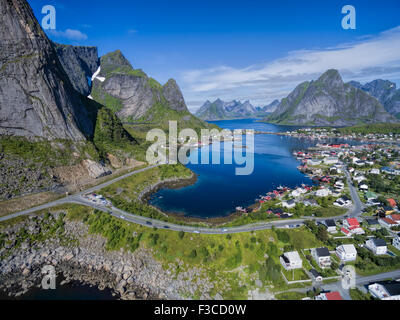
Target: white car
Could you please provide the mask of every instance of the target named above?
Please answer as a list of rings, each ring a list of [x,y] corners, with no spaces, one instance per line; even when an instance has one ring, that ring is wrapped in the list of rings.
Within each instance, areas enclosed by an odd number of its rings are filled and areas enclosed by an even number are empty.
[[[221,232],[227,232],[229,230],[225,228],[221,230],[223,231]]]
[[[195,231],[193,232],[197,234],[201,233],[197,230]]]
[[[126,218],[122,215],[120,215],[121,220],[122,219],[124,219]]]

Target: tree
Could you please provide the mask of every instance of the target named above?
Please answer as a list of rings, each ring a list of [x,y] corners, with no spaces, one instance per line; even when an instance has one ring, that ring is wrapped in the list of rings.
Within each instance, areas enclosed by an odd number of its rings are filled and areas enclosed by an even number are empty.
[[[317,239],[323,242],[325,242],[329,239],[329,235],[325,227],[321,225],[318,227],[316,235]]]
[[[197,257],[197,253],[196,249],[193,249],[189,255],[190,256],[188,257],[193,259]]]

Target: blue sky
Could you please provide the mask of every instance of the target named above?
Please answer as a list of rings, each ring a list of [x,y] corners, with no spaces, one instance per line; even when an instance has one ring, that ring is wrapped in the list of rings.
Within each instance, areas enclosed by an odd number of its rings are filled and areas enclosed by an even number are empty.
[[[188,105],[193,111],[206,100],[215,98],[249,100],[256,105],[264,105],[275,99],[284,97],[300,82],[317,78],[319,74],[330,68],[338,68],[345,80],[369,81],[378,78],[385,78],[400,84],[400,0],[350,0],[346,1],[336,0],[323,1],[307,0],[254,1],[218,0],[187,1],[167,0],[161,1],[131,0],[99,1],[57,0],[28,0],[40,23],[43,16],[41,10],[44,5],[53,5],[57,11],[57,30],[47,34],[51,39],[60,43],[98,46],[100,55],[120,49],[136,69],[140,68],[163,84],[170,78],[176,78]],[[357,20],[357,30],[345,30],[341,27],[342,7],[349,4],[356,8]]]

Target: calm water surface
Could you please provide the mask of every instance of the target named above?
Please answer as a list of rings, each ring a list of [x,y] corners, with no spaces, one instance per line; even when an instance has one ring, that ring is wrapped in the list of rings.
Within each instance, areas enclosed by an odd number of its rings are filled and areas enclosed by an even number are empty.
[[[228,165],[223,163],[218,165],[208,164],[190,164],[186,166],[198,175],[198,181],[194,185],[177,190],[169,189],[162,189],[151,196],[150,203],[166,212],[179,213],[192,217],[219,217],[228,215],[234,212],[237,206],[245,207],[254,204],[257,197],[275,189],[280,185],[293,188],[302,184],[312,185],[312,180],[296,169],[301,163],[292,156],[293,151],[313,146],[322,141],[315,141],[275,135],[262,135],[255,135],[254,171],[251,175],[239,176],[235,174],[236,164]],[[284,132],[297,129],[297,127],[281,126],[258,122],[254,119],[218,121],[213,122],[222,128],[231,129],[254,129],[259,131],[276,132]],[[192,152],[191,157],[195,158],[199,156],[200,149]],[[233,149],[238,153],[243,150]],[[223,151],[220,155],[223,159]]]

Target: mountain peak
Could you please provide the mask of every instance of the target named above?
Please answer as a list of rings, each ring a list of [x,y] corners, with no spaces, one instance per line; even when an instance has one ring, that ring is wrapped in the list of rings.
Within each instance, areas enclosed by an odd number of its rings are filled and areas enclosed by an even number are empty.
[[[114,51],[109,53],[101,57],[101,65],[104,66],[116,66],[133,68],[129,61],[127,60],[120,50],[116,50]]]
[[[397,121],[386,112],[381,104],[374,98],[365,93],[364,91],[349,84],[345,85],[338,71],[334,69],[330,69],[320,76],[317,81],[305,82],[299,85],[291,92],[287,98],[283,99],[277,108],[266,120],[274,123],[300,125],[320,125],[341,126],[354,125],[360,122],[370,123],[391,122]]]
[[[260,112],[262,113],[261,116],[265,116],[267,114],[262,110],[258,110],[251,104],[249,100],[242,102],[238,100],[234,100],[227,102],[225,102],[219,98],[212,103],[208,100],[200,107],[196,113],[197,116],[204,120],[212,120],[235,119],[240,119],[260,117]]]
[[[330,69],[321,75],[317,81],[320,82],[331,84],[335,84],[333,83],[340,84],[338,83],[343,84],[343,81],[341,76],[338,70],[334,69]]]

